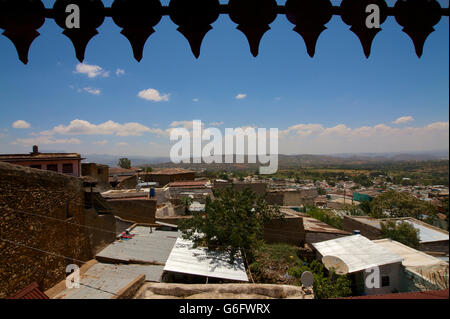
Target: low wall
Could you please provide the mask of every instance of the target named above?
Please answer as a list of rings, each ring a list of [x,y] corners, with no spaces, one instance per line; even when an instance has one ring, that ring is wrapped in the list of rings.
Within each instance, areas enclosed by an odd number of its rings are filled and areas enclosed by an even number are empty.
[[[343,226],[344,230],[353,233],[354,230],[359,230],[361,235],[368,238],[368,239],[373,240],[380,239],[382,235],[381,230],[377,228],[367,224],[360,222],[357,217],[354,217],[344,216],[343,222]]]
[[[348,235],[332,233],[322,232],[314,232],[306,231],[306,243],[311,244],[329,240],[331,240],[343,237],[348,236]]]
[[[287,217],[281,220],[277,219],[272,221],[265,225],[264,230],[264,240],[268,243],[283,243],[301,246],[305,243],[305,232],[303,224],[303,219],[300,217]]]
[[[155,223],[156,205],[157,204],[156,200],[144,199],[146,200],[113,199],[111,200],[107,200],[108,205],[113,209],[112,213],[117,216],[128,221],[132,221],[138,223],[142,223],[151,224]]]
[[[433,252],[449,254],[449,242],[450,241],[446,240],[444,241],[440,241],[425,243],[420,244],[419,249],[420,250],[426,252]]]

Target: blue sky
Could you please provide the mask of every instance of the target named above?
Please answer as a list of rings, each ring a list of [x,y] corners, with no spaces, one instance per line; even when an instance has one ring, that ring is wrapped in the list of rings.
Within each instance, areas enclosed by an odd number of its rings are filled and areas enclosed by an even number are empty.
[[[444,150],[448,149],[449,91],[449,18],[444,17],[427,40],[422,58],[418,60],[410,39],[392,17],[388,18],[374,42],[370,59],[365,58],[359,41],[339,17],[334,16],[319,39],[313,60],[307,54],[303,40],[284,16],[279,16],[261,42],[259,57],[254,58],[250,53],[247,41],[227,15],[221,15],[205,38],[200,58],[196,60],[190,50],[187,40],[176,30],[177,26],[167,17],[163,17],[146,44],[143,60],[139,63],[134,60],[128,40],[120,34],[121,29],[108,17],[88,46],[84,65],[78,65],[72,45],[53,20],[47,20],[30,50],[28,66],[21,63],[11,42],[4,36],[0,36],[0,153],[28,152],[35,143],[43,150],[77,151],[86,154],[168,156],[169,143],[168,128],[185,125],[195,119],[202,120],[207,127],[213,123],[221,128],[253,126],[281,130],[280,152],[286,154]],[[139,92],[151,89],[158,91],[160,101],[148,100],[154,91],[147,91],[146,99],[139,97]],[[52,7],[54,1],[44,1],[45,7]],[[440,1],[441,5],[448,7],[448,1]],[[109,7],[113,1],[103,1]]]

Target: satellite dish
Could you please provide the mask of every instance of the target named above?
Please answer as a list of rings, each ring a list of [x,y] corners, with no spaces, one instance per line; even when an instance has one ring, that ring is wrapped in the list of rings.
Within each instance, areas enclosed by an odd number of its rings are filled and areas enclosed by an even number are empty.
[[[334,269],[335,273],[339,275],[344,275],[348,273],[349,271],[347,264],[342,260],[339,258],[335,256],[325,256],[322,258],[322,262],[328,270]]]
[[[309,287],[313,286],[314,282],[314,277],[312,273],[308,271],[305,271],[301,276],[300,280],[301,280],[303,286],[308,288]]]

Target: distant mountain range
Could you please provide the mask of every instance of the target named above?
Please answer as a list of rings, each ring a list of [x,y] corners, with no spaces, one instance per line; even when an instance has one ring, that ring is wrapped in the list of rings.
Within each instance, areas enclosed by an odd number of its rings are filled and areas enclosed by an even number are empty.
[[[372,153],[350,154],[316,155],[279,155],[279,167],[286,167],[336,165],[356,165],[387,162],[416,161],[449,160],[449,151],[437,151],[435,152],[422,152],[400,153]],[[239,168],[250,168],[257,165],[250,164],[173,164],[168,157],[155,157],[133,156],[128,156],[133,166],[137,166],[150,165],[156,167],[180,167],[191,168],[196,167],[215,169],[225,168],[224,166]],[[92,154],[82,156],[86,158],[85,162],[90,162],[103,164],[115,167],[122,156]]]

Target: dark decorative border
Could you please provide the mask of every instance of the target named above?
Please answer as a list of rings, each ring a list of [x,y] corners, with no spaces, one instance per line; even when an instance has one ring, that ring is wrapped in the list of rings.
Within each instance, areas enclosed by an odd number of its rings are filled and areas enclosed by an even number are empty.
[[[388,16],[393,16],[406,34],[412,39],[417,56],[421,57],[426,39],[434,30],[434,26],[439,22],[442,16],[449,16],[449,8],[442,8],[436,0],[398,0],[393,7],[388,7],[384,0],[343,0],[339,6],[333,6],[329,0],[287,0],[285,6],[278,5],[275,0],[229,0],[229,4],[220,4],[218,0],[171,0],[169,6],[162,6],[159,0],[115,0],[110,8],[104,7],[102,0],[56,0],[53,8],[45,8],[41,0],[0,0],[0,29],[4,29],[3,35],[9,38],[15,46],[20,60],[26,65],[28,61],[28,51],[33,41],[40,35],[37,30],[45,23],[45,19],[53,19],[64,30],[63,34],[71,40],[74,46],[77,58],[81,63],[84,59],[85,50],[90,40],[98,34],[97,28],[101,26],[106,17],[112,18],[115,24],[122,28],[121,32],[130,42],[136,61],[142,60],[144,45],[163,16],[168,16],[178,26],[177,30],[187,38],[194,56],[199,57],[203,38],[221,14],[227,14],[248,39],[251,52],[255,58],[258,54],[260,41],[278,15],[285,15],[290,22],[295,25],[294,31],[303,37],[309,55],[313,58],[318,38],[333,15],[341,16],[344,23],[350,26],[350,30],[355,33],[360,40],[366,57],[370,56],[372,43]],[[80,28],[67,29],[65,21],[68,15],[65,8],[70,4],[76,4],[80,9]],[[367,28],[365,22],[369,14],[365,9],[372,4],[377,5],[380,11],[380,28]]]

